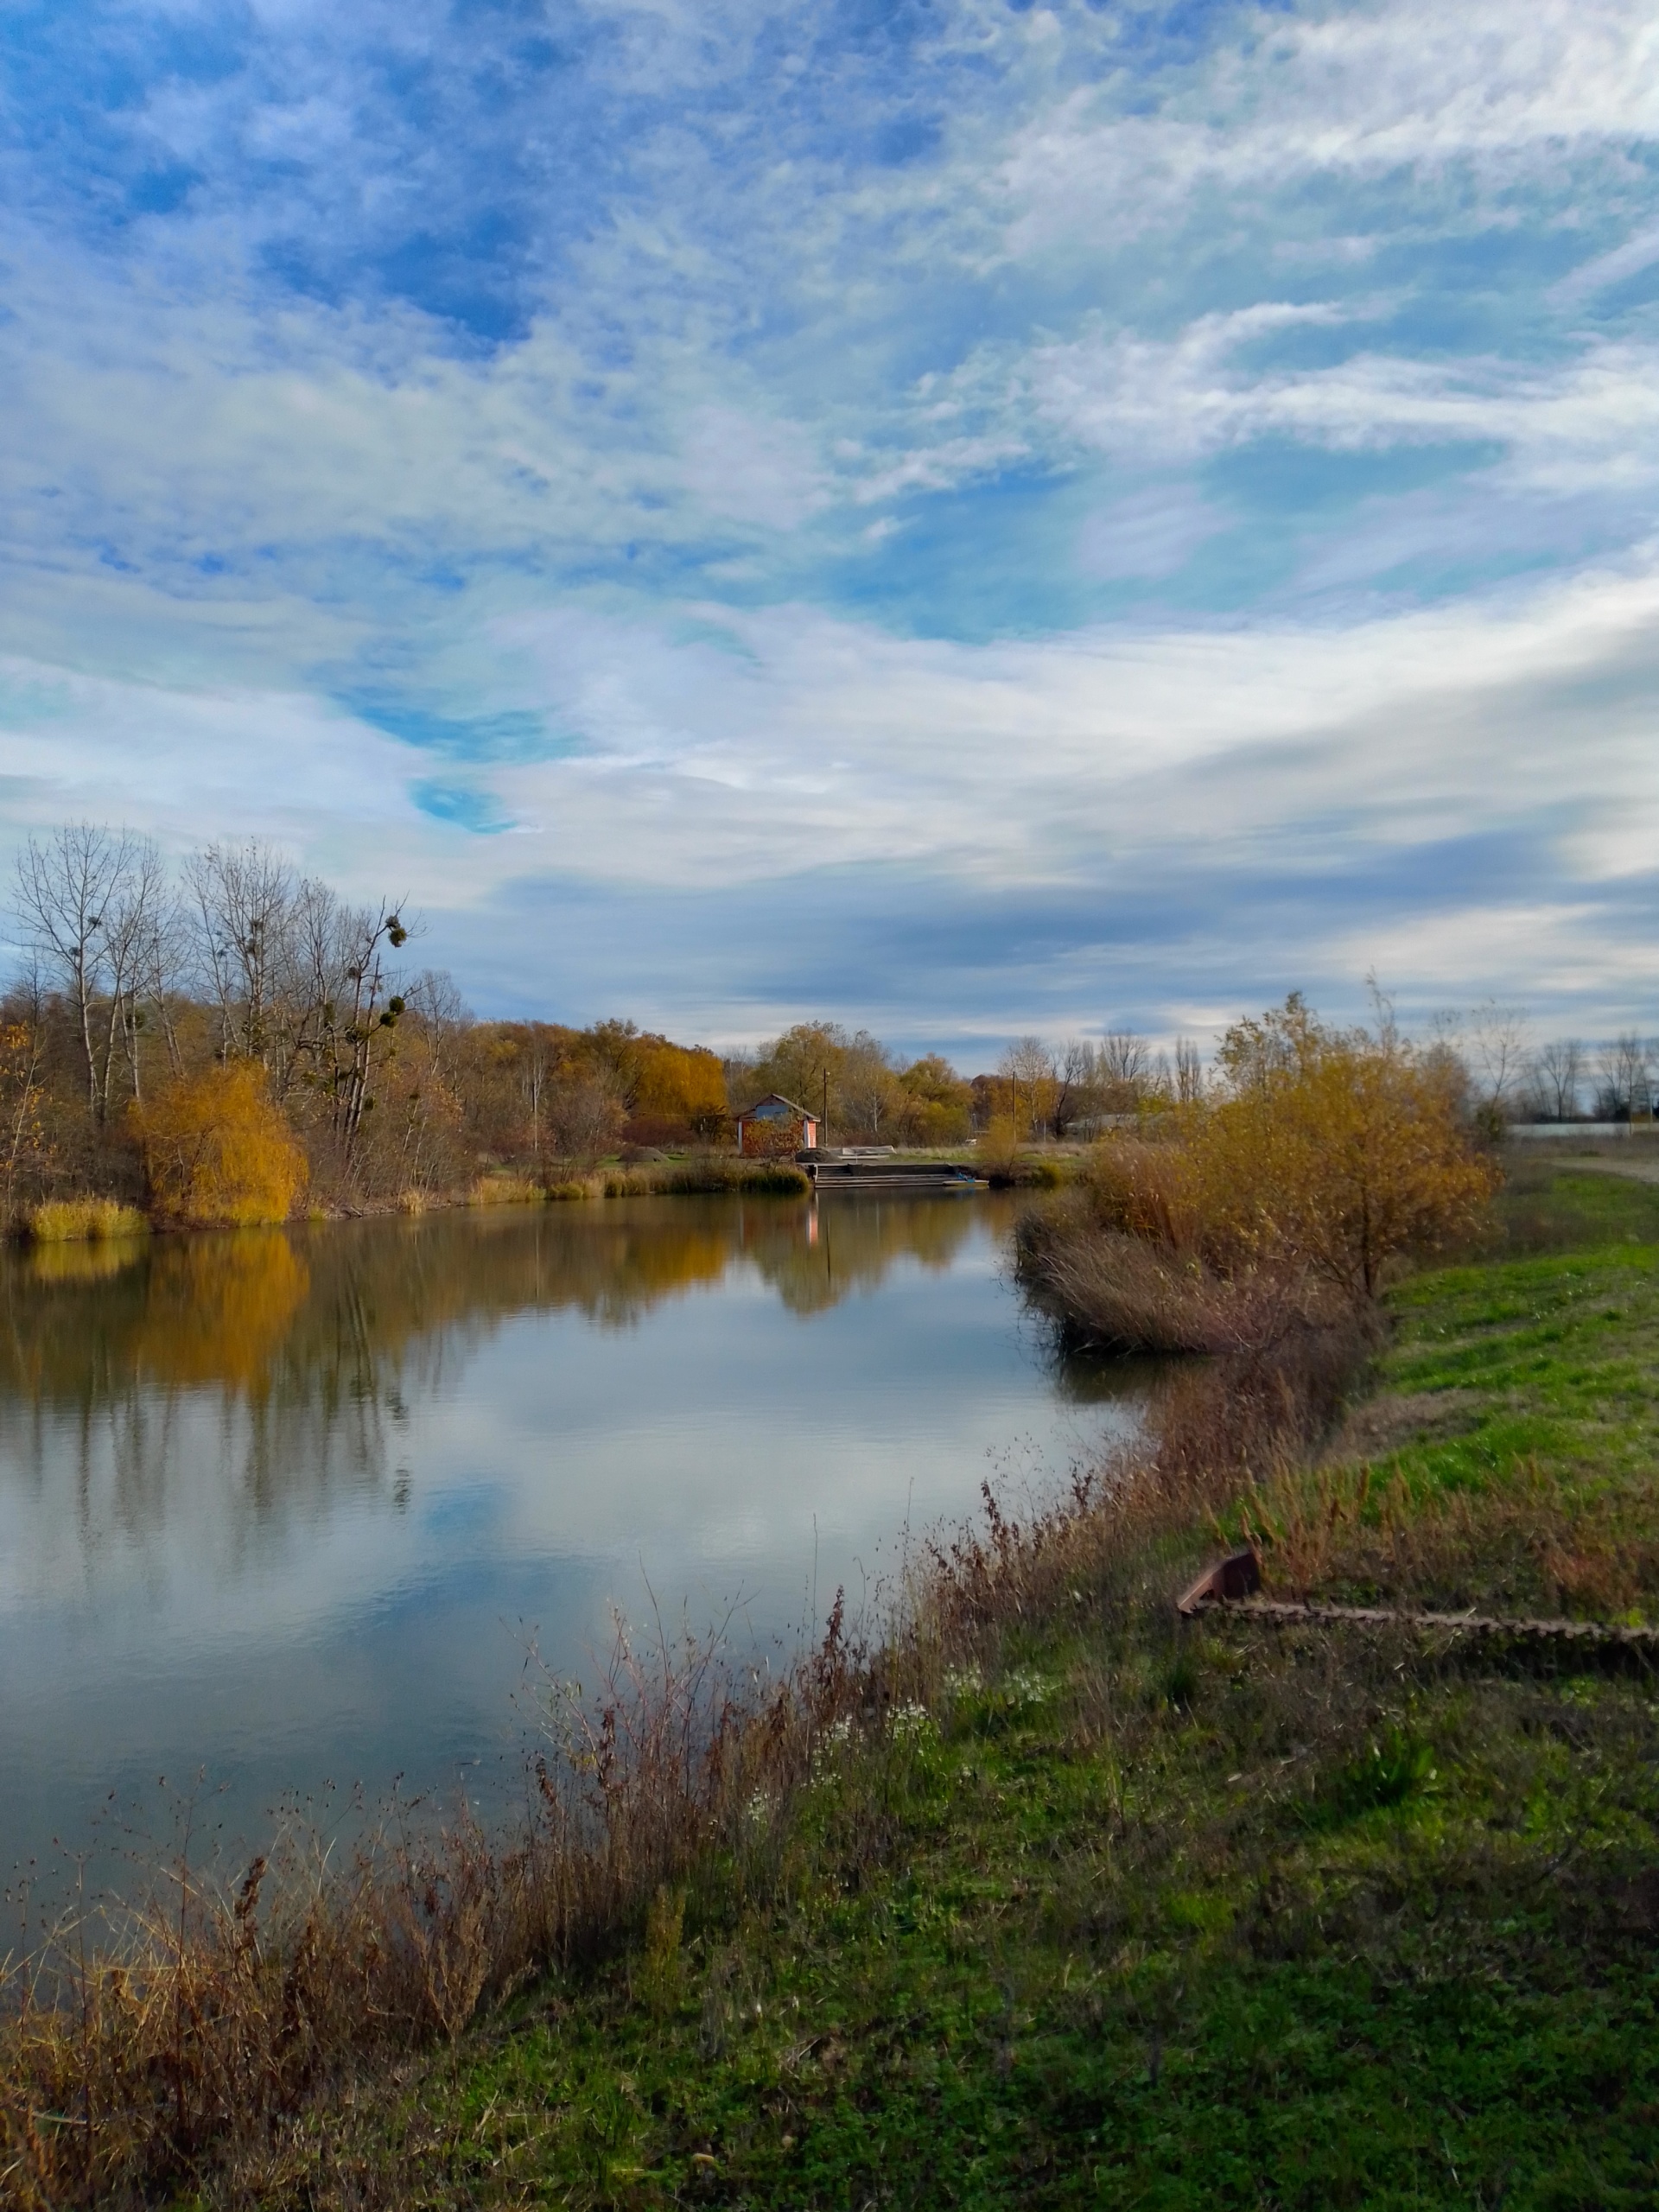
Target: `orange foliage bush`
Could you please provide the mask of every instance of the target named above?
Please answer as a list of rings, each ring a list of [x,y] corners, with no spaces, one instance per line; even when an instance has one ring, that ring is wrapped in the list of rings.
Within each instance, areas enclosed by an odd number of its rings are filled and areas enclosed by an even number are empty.
[[[131,1112],[156,1210],[166,1220],[190,1225],[252,1225],[285,1220],[307,1179],[307,1160],[283,1112],[269,1097],[264,1069],[252,1061],[235,1061],[173,1081]]]
[[[1491,1161],[1477,1148],[1461,1119],[1458,1091],[1445,1063],[1393,1034],[1329,1029],[1294,995],[1282,1008],[1229,1031],[1220,1055],[1226,1089],[1218,1102],[1186,1109],[1207,1244],[1215,1261],[1228,1269],[1296,1262],[1356,1299],[1372,1296],[1389,1261],[1401,1254],[1433,1250],[1470,1230],[1499,1180]]]
[[[1460,1121],[1457,1096],[1440,1063],[1395,1036],[1327,1028],[1294,995],[1281,1010],[1234,1026],[1222,1043],[1218,1088],[1164,1117],[1160,1141],[1119,1135],[1103,1141],[1089,1177],[1093,1209],[1100,1227],[1196,1256],[1224,1275],[1300,1267],[1355,1298],[1373,1295],[1389,1260],[1401,1253],[1433,1249],[1471,1229],[1497,1178]]]
[[[1169,1349],[1222,1349],[1276,1339],[1293,1321],[1327,1314],[1335,1300],[1362,1308],[1376,1295],[1391,1261],[1442,1248],[1471,1229],[1498,1179],[1462,1121],[1458,1089],[1446,1065],[1395,1036],[1326,1027],[1294,995],[1282,1008],[1235,1026],[1222,1042],[1218,1081],[1204,1095],[1163,1115],[1144,1137],[1119,1134],[1103,1141],[1076,1199],[1021,1226],[1020,1265],[1027,1281],[1063,1314],[1105,1342]]]

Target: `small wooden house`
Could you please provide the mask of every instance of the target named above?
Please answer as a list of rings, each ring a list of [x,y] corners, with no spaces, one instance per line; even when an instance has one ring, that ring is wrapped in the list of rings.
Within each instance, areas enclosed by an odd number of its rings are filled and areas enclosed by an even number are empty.
[[[771,1156],[801,1149],[817,1149],[819,1143],[819,1118],[815,1114],[774,1092],[760,1099],[736,1117],[739,1153]]]

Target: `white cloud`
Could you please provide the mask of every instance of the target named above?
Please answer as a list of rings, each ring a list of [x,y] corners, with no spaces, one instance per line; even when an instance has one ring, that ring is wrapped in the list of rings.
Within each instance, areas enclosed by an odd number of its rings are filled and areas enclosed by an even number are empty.
[[[1505,467],[1493,480],[1511,490],[1555,495],[1595,487],[1624,490],[1650,484],[1659,474],[1659,349],[1631,342],[1601,342],[1553,369],[1487,358],[1434,361],[1359,352],[1334,367],[1300,372],[1240,370],[1232,364],[1236,351],[1257,336],[1298,323],[1338,322],[1335,312],[1261,307],[1234,315],[1203,316],[1167,344],[1096,332],[1072,342],[1034,350],[1031,381],[1037,407],[1067,434],[1124,460],[1194,458],[1270,435],[1338,451],[1373,451],[1400,444],[1491,444],[1508,448]]]
[[[1646,719],[1656,573],[1645,551],[1573,579],[1583,553],[1644,532],[1659,462],[1659,355],[1640,323],[1564,325],[1659,251],[1639,149],[1659,131],[1652,12],[1617,0],[1437,9],[1425,0],[1230,19],[1209,48],[1142,50],[1110,12],[1066,4],[1022,16],[986,0],[855,25],[751,1],[621,0],[563,22],[575,60],[537,80],[481,29],[497,90],[463,115],[450,12],[433,0],[336,11],[262,0],[237,70],[207,85],[161,69],[127,118],[144,149],[200,173],[181,211],[88,239],[20,170],[8,228],[0,459],[1,640],[35,668],[0,723],[14,824],[95,804],[182,838],[264,826],[337,873],[382,867],[458,909],[531,869],[604,885],[715,890],[817,868],[907,869],[985,890],[1079,882],[1156,853],[1182,882],[1269,852],[1287,876],[1457,838],[1543,837],[1553,876],[1538,902],[1599,943],[1599,893],[1651,867],[1656,810]],[[1525,591],[1319,629],[1240,597],[1184,625],[1020,638],[1110,582],[1170,578],[1219,527],[1243,564],[1253,521],[1279,527],[1302,592],[1357,591],[1395,563],[1502,556],[1511,537],[1562,573]],[[1497,450],[1496,464],[1332,522],[1209,505],[1183,473],[1262,439],[1322,454],[1434,446]],[[477,343],[398,296],[396,256],[454,204],[502,220],[495,257],[454,218],[458,266],[502,285],[506,336]],[[1591,256],[1554,293],[1498,265],[1461,346],[1416,309],[1418,260],[1501,229]],[[422,753],[317,702],[327,692],[472,718],[537,715],[569,753],[503,765]],[[484,842],[427,820],[408,796],[423,779],[454,783],[526,835]],[[1435,912],[1517,914],[1516,891],[1469,884]],[[1503,921],[1457,933],[1471,960],[1497,960]],[[912,160],[883,135],[914,112],[925,151]],[[291,251],[321,268],[289,283],[264,258]],[[1019,473],[1019,499],[975,503],[976,488]]]
[[[796,425],[767,420],[760,411],[709,405],[696,410],[691,416],[684,442],[683,480],[705,512],[780,531],[796,527],[826,503],[830,494],[809,437]]]
[[[1455,164],[1469,166],[1497,188],[1587,150],[1613,155],[1659,132],[1659,30],[1649,10],[1630,0],[1591,0],[1518,9],[1508,0],[1479,0],[1450,11],[1427,0],[1396,0],[1396,4],[1297,17],[1262,11],[1251,38],[1218,51],[1154,116],[1121,113],[1122,79],[1077,92],[1025,124],[1002,168],[1014,251],[1049,251],[1103,222],[1116,234],[1180,213],[1198,192],[1247,193],[1320,170],[1356,178],[1413,169],[1429,177]]]
[[[1105,579],[1159,578],[1175,573],[1200,545],[1227,525],[1228,518],[1186,486],[1177,485],[1148,489],[1131,495],[1092,515],[1079,534],[1078,557],[1084,574]]]

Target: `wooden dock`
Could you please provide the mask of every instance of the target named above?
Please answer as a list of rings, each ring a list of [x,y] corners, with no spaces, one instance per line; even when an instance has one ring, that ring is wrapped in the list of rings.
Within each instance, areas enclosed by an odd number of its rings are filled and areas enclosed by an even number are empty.
[[[834,1189],[963,1191],[980,1186],[982,1182],[970,1167],[954,1162],[893,1158],[817,1156],[809,1151],[797,1154],[797,1160],[818,1190]]]

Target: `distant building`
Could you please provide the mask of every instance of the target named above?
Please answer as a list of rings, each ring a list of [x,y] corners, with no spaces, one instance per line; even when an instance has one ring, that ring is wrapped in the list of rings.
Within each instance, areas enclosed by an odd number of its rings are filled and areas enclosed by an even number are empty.
[[[774,1092],[760,1099],[736,1117],[739,1153],[773,1155],[784,1151],[817,1148],[819,1141],[818,1116]]]

